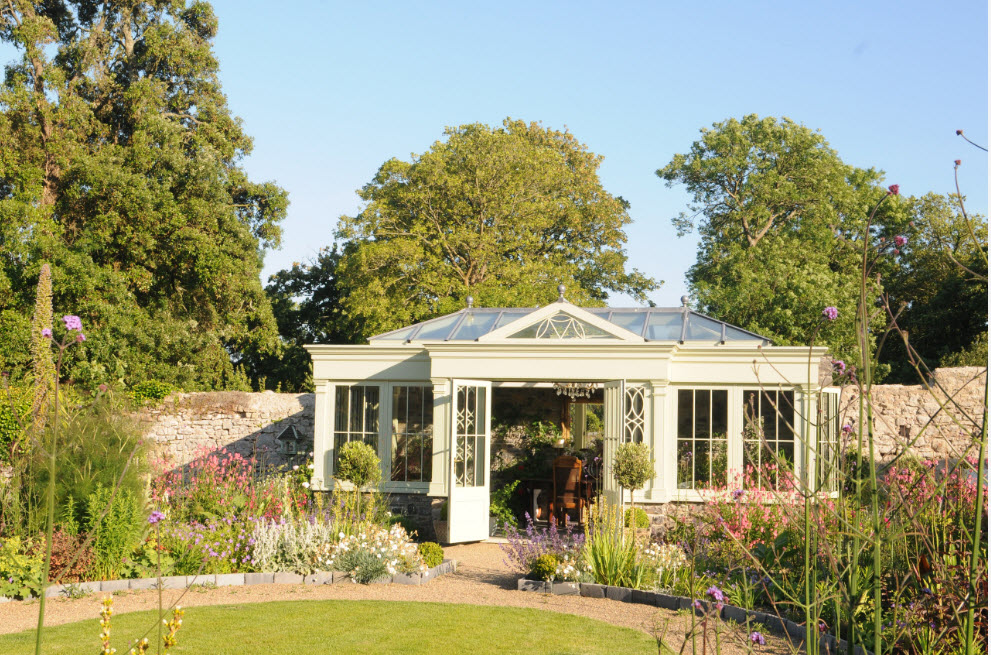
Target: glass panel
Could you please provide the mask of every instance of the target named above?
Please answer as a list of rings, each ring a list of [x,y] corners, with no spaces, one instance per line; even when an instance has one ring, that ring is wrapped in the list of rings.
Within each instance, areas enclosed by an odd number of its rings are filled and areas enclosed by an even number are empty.
[[[697,489],[708,485],[710,478],[710,441],[707,439],[696,439],[695,444],[694,460],[695,462],[694,472],[695,476],[695,488]]]
[[[738,328],[727,325],[726,330],[726,337],[727,341],[733,340],[734,341],[765,341],[763,338],[746,332]]]
[[[400,341],[404,341],[408,339],[416,329],[416,325],[393,332],[381,335],[377,335],[369,338],[369,340]]]
[[[710,435],[710,410],[711,392],[704,390],[695,391],[695,433],[694,435],[696,439],[708,439]]]
[[[682,327],[683,315],[681,311],[661,312],[655,311],[650,313],[647,333],[646,338],[649,340],[672,341],[680,340]]]
[[[678,464],[678,489],[689,489],[693,488],[693,472],[694,464],[693,459],[692,440],[679,439],[677,448]]]
[[[364,423],[364,429],[366,433],[372,433],[377,436],[379,429],[379,387],[361,387],[364,391],[364,412],[365,416]]]
[[[335,431],[342,432],[347,431],[348,419],[348,387],[337,386],[335,389]]]
[[[459,312],[424,323],[418,334],[414,337],[416,341],[439,340],[444,340],[449,334],[463,314]]]
[[[511,309],[503,310],[502,315],[497,320],[492,329],[497,329],[514,321],[535,310],[527,310],[521,309],[517,310]]]
[[[689,390],[679,390],[678,395],[678,401],[677,436],[681,439],[690,439],[692,436],[693,414],[694,401],[693,396],[693,391]]]
[[[609,319],[611,323],[628,330],[638,335],[642,333],[643,326],[647,316],[647,312],[632,312],[614,311]]]
[[[688,328],[686,334],[686,340],[710,340],[717,341],[721,339],[722,331],[722,323],[709,318],[694,314],[690,314]]]
[[[498,313],[488,312],[481,313],[475,312],[469,312],[457,330],[450,338],[453,340],[474,340],[490,331],[495,322],[498,317]]]
[[[712,482],[714,486],[726,486],[727,482],[728,454],[728,446],[727,441],[724,437],[723,439],[713,439],[712,444]]]
[[[778,393],[779,410],[777,434],[777,439],[780,441],[787,440],[794,441],[793,423],[794,421],[794,391],[782,391]]]
[[[727,439],[728,426],[728,392],[725,390],[714,390],[712,393],[712,429],[713,438],[718,438]]]
[[[772,391],[764,391],[760,393],[760,408],[761,426],[763,429],[763,434],[766,441],[772,441],[776,439],[776,429],[777,419],[775,410],[776,398],[776,392]]]
[[[363,405],[363,395],[361,387],[351,387],[350,394],[348,431],[352,433],[359,433],[363,432],[362,420],[364,416]]]

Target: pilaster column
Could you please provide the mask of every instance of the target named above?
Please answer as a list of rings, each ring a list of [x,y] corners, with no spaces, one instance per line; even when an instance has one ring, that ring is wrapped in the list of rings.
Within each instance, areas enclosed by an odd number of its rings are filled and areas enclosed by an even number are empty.
[[[451,457],[452,432],[452,383],[450,379],[444,378],[432,378],[433,406],[433,439],[432,472],[428,495],[433,496],[444,496],[448,495],[449,470]]]

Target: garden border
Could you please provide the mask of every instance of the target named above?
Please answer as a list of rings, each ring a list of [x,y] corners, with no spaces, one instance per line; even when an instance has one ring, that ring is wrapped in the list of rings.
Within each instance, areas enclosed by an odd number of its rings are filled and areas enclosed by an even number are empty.
[[[102,592],[116,592],[120,591],[158,589],[160,581],[162,589],[183,589],[195,585],[211,584],[217,587],[234,586],[250,586],[268,584],[301,584],[312,585],[341,583],[352,579],[349,573],[334,571],[319,571],[306,575],[284,572],[213,574],[97,581],[50,585],[45,590],[46,597],[74,597],[74,592],[86,595]],[[442,563],[423,572],[412,574],[394,574],[377,579],[369,584],[386,584],[417,585],[426,584],[429,580],[457,571],[458,560],[444,559]],[[0,603],[35,600],[38,596],[16,599],[0,596]]]
[[[518,591],[597,598],[640,604],[651,605],[661,608],[675,611],[692,609],[695,602],[690,598],[636,589],[591,583],[538,581],[521,578],[518,581]],[[722,620],[731,620],[740,624],[757,623],[765,627],[769,632],[792,639],[805,641],[805,627],[787,619],[763,612],[748,610],[724,603],[719,615]],[[824,652],[837,654],[847,651],[847,642],[827,633],[820,635],[819,641],[820,647]],[[858,644],[854,649],[854,655],[873,655]],[[694,611],[704,613],[710,605],[709,601],[699,600],[703,609]]]

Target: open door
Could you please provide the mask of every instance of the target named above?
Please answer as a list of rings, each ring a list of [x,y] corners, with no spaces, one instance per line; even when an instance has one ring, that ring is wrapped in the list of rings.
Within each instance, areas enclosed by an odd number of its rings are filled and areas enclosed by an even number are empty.
[[[489,537],[489,515],[491,383],[476,381],[453,380],[452,439],[448,510],[449,543],[485,540]]]
[[[603,429],[603,450],[602,485],[603,495],[608,504],[619,505],[621,501],[619,488],[613,477],[613,462],[618,446],[622,442],[625,412],[624,408],[625,390],[625,382],[621,380],[606,382],[604,386]]]

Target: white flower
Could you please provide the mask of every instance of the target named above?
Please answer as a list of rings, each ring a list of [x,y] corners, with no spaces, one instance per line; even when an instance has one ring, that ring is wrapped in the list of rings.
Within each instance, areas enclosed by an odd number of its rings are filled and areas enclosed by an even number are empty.
[[[299,469],[299,465],[294,465],[292,468],[293,471],[297,471]]]
[[[304,482],[303,481],[302,486],[304,489],[309,489],[310,485],[308,482]]]

